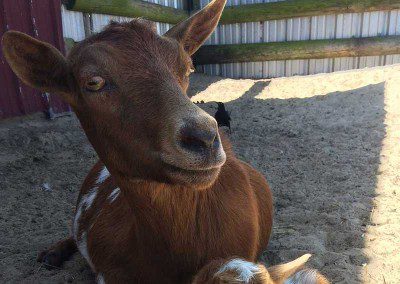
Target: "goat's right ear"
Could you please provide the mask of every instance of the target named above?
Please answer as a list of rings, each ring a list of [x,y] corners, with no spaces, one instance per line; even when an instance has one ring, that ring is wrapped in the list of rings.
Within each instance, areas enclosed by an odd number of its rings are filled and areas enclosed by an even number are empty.
[[[165,36],[173,38],[179,42],[183,46],[185,50],[190,56],[194,54],[211,34],[215,29],[222,14],[222,12],[226,3],[226,0],[213,0],[205,7],[189,18],[179,23],[166,32]]]
[[[69,81],[70,71],[65,57],[55,48],[49,44],[37,40],[23,33],[15,31],[8,31],[3,35],[2,42],[2,48],[4,56],[12,69],[21,80],[28,85],[46,92],[57,92],[67,102],[72,104],[73,100],[70,91]]]

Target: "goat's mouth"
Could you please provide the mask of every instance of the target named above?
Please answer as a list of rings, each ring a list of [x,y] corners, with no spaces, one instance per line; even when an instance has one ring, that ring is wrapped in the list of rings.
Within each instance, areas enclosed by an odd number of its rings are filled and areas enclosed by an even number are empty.
[[[198,175],[198,174],[203,175],[203,174],[205,175],[213,173],[221,168],[220,166],[207,168],[194,169],[190,169],[178,167],[167,163],[165,164],[168,169],[168,171],[176,173],[184,173]]]
[[[196,187],[202,189],[211,185],[216,179],[221,169],[222,165],[207,168],[191,169],[184,168],[173,165],[168,163],[164,163],[164,167],[168,175],[172,182],[177,183],[183,184],[192,187]]]
[[[174,155],[174,159],[171,155],[165,155],[162,159],[163,167],[171,182],[184,185],[203,188],[211,185],[216,179],[220,171],[226,160],[226,155],[222,147],[216,154],[209,156],[198,157],[186,156]],[[191,163],[188,161],[194,161]]]

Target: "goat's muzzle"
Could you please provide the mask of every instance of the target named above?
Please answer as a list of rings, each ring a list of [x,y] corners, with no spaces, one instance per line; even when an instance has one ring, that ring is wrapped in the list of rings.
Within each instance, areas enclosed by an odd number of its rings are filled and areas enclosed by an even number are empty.
[[[207,185],[213,182],[218,175],[220,169],[226,160],[226,155],[222,145],[216,120],[205,112],[198,108],[195,115],[190,115],[187,119],[182,119],[175,133],[175,144],[172,151],[172,149],[163,155],[163,159],[169,172],[174,179],[185,183],[189,183],[198,185],[202,184]]]

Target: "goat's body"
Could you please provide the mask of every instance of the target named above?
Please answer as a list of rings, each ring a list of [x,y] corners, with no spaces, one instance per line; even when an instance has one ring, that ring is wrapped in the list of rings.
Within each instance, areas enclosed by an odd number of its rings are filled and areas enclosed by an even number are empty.
[[[147,181],[121,181],[119,191],[114,177],[110,176],[102,163],[97,163],[86,178],[80,193],[74,225],[74,236],[80,251],[97,274],[104,278],[107,283],[120,282],[161,283],[187,283],[206,264],[215,258],[237,256],[253,262],[267,245],[272,225],[272,197],[268,186],[263,176],[246,164],[236,159],[230,152],[227,161],[222,168],[219,178],[211,188],[201,191],[188,188]]]
[[[272,196],[266,181],[263,176],[247,164],[236,159],[228,143],[218,132],[217,121],[204,111],[193,104],[186,95],[192,64],[191,57],[216,27],[226,0],[213,0],[200,11],[176,25],[162,36],[157,35],[155,24],[140,18],[127,23],[112,23],[101,32],[86,39],[75,46],[66,58],[52,46],[19,32],[9,31],[3,35],[3,54],[18,77],[30,86],[46,92],[57,93],[73,108],[89,140],[102,161],[97,163],[87,177],[81,189],[73,225],[73,236],[40,253],[37,260],[51,267],[60,266],[78,249],[96,274],[98,283],[189,283],[195,284],[252,283],[275,284],[285,281],[303,283],[328,283],[317,272],[301,271],[292,278],[288,278],[308,260],[308,254],[293,262],[271,268],[271,274],[264,267],[254,262],[268,242],[272,225]],[[230,127],[230,118],[223,105],[219,102],[218,124]]]

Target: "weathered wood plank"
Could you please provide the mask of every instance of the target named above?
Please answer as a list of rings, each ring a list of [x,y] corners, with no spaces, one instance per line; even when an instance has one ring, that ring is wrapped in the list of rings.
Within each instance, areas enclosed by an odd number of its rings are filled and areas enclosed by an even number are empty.
[[[316,0],[289,0],[287,1],[269,3],[263,3],[226,7],[221,18],[220,23],[225,24],[233,23],[250,22],[273,20],[289,18],[312,16],[331,14],[361,12],[400,9],[400,0]]]
[[[187,18],[188,18],[188,12],[184,10],[164,6],[143,1],[121,0],[65,0],[63,1],[68,10],[78,11],[88,13],[92,13],[113,15],[129,17],[142,17],[152,21],[175,24]]]
[[[400,36],[388,36],[386,37],[352,38],[348,39],[324,40],[300,41],[264,43],[262,43],[222,45],[209,45],[201,47],[196,53],[194,57],[195,64],[209,64],[222,63],[245,62],[271,61],[276,60],[314,59],[342,57],[374,56],[377,55],[400,54]]]
[[[220,22],[222,24],[263,21],[290,18],[321,15],[343,13],[364,12],[386,10],[400,9],[400,0],[299,0],[289,0],[279,2],[263,3],[226,7],[222,15]],[[130,17],[142,17],[154,21],[174,24],[186,19],[189,15],[187,11],[164,6],[137,0],[63,0],[67,7],[67,9],[89,13],[94,13],[114,15]],[[194,0],[194,5],[198,6],[198,1]]]

